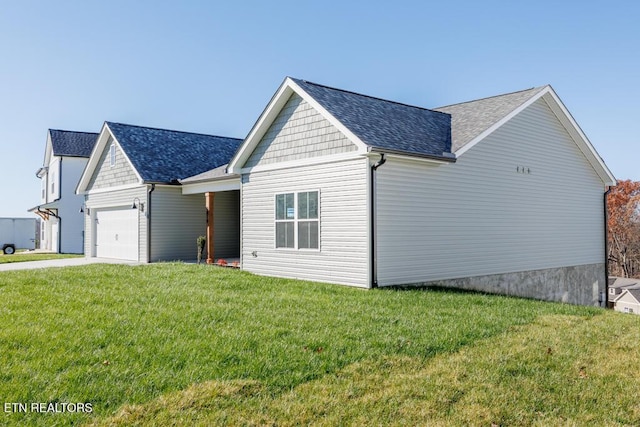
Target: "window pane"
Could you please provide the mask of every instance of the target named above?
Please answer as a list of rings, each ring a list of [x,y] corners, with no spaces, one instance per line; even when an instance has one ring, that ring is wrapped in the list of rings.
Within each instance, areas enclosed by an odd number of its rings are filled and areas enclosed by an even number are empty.
[[[298,244],[298,248],[302,249],[309,248],[309,237],[308,239],[309,230],[308,232],[309,227],[309,223],[307,222],[299,222],[298,225],[298,237],[299,241]]]
[[[308,194],[310,193],[299,193],[298,196],[298,218],[301,219],[307,219],[308,217]]]
[[[294,248],[294,226],[293,222],[277,222],[276,225],[276,248]]]
[[[309,248],[318,249],[319,247],[319,222],[315,221],[309,223]]]
[[[317,191],[315,192],[311,192],[307,193],[308,195],[308,214],[307,218],[312,219],[318,219],[318,193]]]
[[[285,196],[286,218],[287,219],[294,219],[295,217],[294,198],[294,194],[292,193],[287,193]]]
[[[275,201],[276,205],[276,219],[278,220],[285,219],[285,205],[284,207],[285,199],[285,195],[283,194],[277,194],[276,197]]]
[[[318,221],[302,221],[298,223],[298,248],[303,249],[309,249],[307,248],[318,249]]]

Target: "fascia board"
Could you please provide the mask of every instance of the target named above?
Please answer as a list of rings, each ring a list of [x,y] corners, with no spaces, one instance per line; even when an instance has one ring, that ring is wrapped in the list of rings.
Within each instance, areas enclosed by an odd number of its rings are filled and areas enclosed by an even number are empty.
[[[603,182],[605,186],[615,186],[617,181],[612,173],[606,165],[576,121],[552,88],[549,85],[544,92],[544,100],[565,128],[581,151],[595,170]]]
[[[89,184],[90,180],[99,164],[100,157],[106,147],[110,137],[113,139],[122,152],[126,160],[130,165],[134,171],[139,181],[139,185],[144,183],[138,172],[131,162],[126,153],[122,148],[117,140],[109,128],[106,122],[104,122],[96,143],[89,158],[77,187],[76,188],[76,194],[83,194],[87,193],[87,188]]]
[[[110,136],[110,132],[104,122],[95,145],[94,146],[88,161],[82,174],[77,187],[76,188],[76,194],[85,194],[91,177],[93,174],[97,165],[99,158]]]
[[[235,190],[239,190],[241,185],[240,178],[236,176],[233,178],[228,178],[223,180],[198,182],[189,184],[182,184],[182,195],[201,194],[211,192],[217,192]]]
[[[108,127],[108,125],[106,125],[107,129],[109,129],[109,131],[115,143],[122,153],[128,163],[135,173],[138,180],[139,184],[144,184],[144,180],[143,179],[128,156],[125,150],[124,150],[119,142],[113,133]]]
[[[341,122],[331,114],[312,97],[291,79],[287,78],[287,80],[293,89],[307,102],[326,119],[353,143],[357,146],[360,153],[365,153],[368,149],[368,145],[364,143],[361,139],[354,134]]]
[[[367,152],[367,145],[354,134],[324,108],[318,102],[291,79],[287,77],[276,92],[234,157],[229,163],[228,169],[229,173],[241,173],[242,167],[262,138],[293,93],[295,92],[308,103],[351,141],[358,147],[358,152],[363,154]]]
[[[234,156],[229,163],[228,168],[229,173],[238,173],[239,168],[243,166],[248,159],[266,131],[273,122],[284,105],[292,93],[291,89],[287,84],[286,78],[269,102]]]

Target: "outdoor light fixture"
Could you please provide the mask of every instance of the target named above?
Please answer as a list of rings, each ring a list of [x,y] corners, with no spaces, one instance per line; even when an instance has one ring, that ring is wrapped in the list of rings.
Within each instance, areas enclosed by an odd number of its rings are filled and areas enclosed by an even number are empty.
[[[144,202],[143,204],[137,196],[136,198],[134,198],[131,208],[132,209],[138,209],[142,212],[144,212]]]
[[[79,213],[85,213],[85,211],[88,216],[90,215],[90,208],[87,207],[86,204],[83,203],[80,208],[79,211]]]

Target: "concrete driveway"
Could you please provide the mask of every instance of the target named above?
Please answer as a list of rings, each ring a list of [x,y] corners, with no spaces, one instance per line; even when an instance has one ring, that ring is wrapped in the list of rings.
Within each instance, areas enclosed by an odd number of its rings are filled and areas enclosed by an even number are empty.
[[[101,258],[66,258],[64,259],[60,259],[36,261],[21,262],[0,264],[0,272],[5,271],[9,271],[34,269],[58,267],[79,266],[100,263],[116,264],[139,265],[140,263],[124,260]]]

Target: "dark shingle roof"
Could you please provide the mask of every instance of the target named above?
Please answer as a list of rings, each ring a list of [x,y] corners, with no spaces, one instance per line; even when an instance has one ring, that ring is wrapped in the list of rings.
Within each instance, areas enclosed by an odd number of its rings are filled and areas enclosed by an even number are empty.
[[[149,182],[171,182],[196,175],[228,163],[242,141],[241,139],[143,127],[110,122],[105,122],[126,154],[144,181]]]
[[[49,129],[52,143],[53,153],[56,156],[84,157],[89,158],[92,151],[97,140],[98,133],[83,132],[67,131],[63,130]]]
[[[291,79],[310,95],[324,108],[366,144],[373,148],[393,150],[414,154],[441,157],[451,151],[451,116],[444,113],[381,99],[333,88],[297,79]]]
[[[457,104],[436,108],[434,110],[450,114],[452,118],[452,150],[455,152],[474,139],[483,132],[505,117],[547,86],[542,86],[525,90]]]

